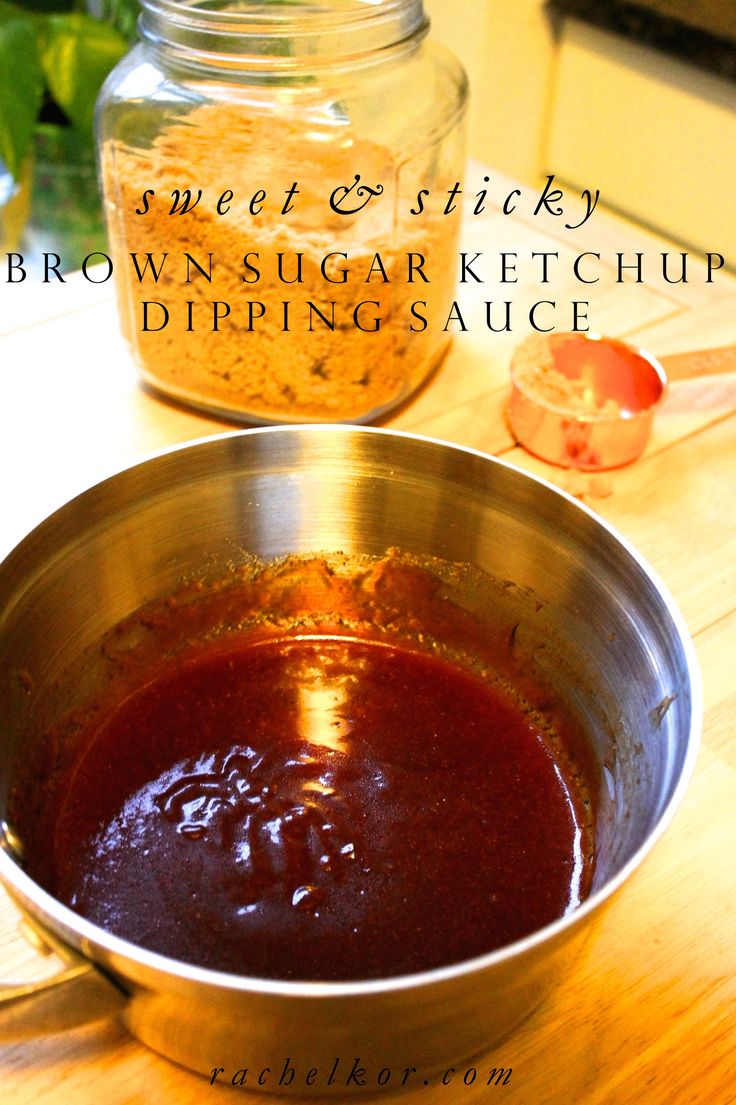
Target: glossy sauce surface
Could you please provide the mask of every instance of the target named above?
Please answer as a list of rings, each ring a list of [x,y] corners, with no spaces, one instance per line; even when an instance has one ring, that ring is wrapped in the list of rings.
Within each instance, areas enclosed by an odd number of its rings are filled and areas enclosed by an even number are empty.
[[[53,845],[54,893],[78,912],[132,942],[184,961],[246,975],[286,979],[340,980],[382,977],[448,964],[491,950],[541,927],[577,904],[586,889],[588,867],[582,798],[530,719],[510,695],[439,658],[392,645],[348,638],[297,637],[257,642],[187,658],[159,672],[106,716],[67,782]]]

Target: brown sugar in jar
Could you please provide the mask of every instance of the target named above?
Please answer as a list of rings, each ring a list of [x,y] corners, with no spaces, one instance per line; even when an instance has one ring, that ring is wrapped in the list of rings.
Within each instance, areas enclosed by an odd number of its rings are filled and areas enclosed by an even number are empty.
[[[418,197],[444,194],[462,176],[465,76],[455,60],[426,41],[427,19],[416,0],[314,4],[173,4],[166,0],[143,0],[142,41],[110,77],[99,108],[100,162],[122,328],[145,381],[161,392],[204,410],[247,422],[368,421],[404,400],[423,382],[446,348],[448,335],[430,323],[451,305],[456,274],[459,215]]]

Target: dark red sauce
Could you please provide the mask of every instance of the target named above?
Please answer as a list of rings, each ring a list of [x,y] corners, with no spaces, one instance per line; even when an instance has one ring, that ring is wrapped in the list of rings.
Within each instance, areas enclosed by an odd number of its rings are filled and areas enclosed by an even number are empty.
[[[577,904],[587,885],[588,860],[582,798],[525,711],[510,695],[437,657],[382,643],[339,637],[296,637],[253,642],[177,660],[108,713],[67,782],[53,843],[54,893],[74,909],[108,930],[141,946],[188,962],[247,975],[285,979],[340,980],[380,977],[430,968],[490,951],[545,925]]]

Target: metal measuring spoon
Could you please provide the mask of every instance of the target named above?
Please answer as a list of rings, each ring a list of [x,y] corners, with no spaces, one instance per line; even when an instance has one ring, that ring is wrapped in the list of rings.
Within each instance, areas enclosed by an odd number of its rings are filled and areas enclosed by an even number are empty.
[[[512,391],[508,411],[510,427],[517,442],[534,455],[562,467],[593,471],[618,467],[632,462],[643,452],[650,434],[654,413],[666,394],[668,383],[712,375],[736,372],[736,346],[678,354],[659,359],[622,341],[595,334],[560,333],[531,336],[516,349],[511,364]]]

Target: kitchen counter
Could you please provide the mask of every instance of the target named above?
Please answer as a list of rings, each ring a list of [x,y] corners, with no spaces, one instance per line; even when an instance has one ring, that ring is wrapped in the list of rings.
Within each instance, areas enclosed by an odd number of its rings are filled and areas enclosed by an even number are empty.
[[[546,478],[584,500],[640,550],[671,589],[694,638],[704,680],[706,709],[703,744],[691,786],[664,838],[600,919],[565,983],[516,1033],[479,1062],[476,1085],[421,1088],[401,1098],[411,1105],[499,1100],[520,1105],[720,1105],[736,1101],[736,689],[733,676],[736,641],[736,374],[673,385],[643,459],[624,469],[593,475],[565,472],[534,459],[515,446],[504,419],[510,350],[528,333],[527,305],[541,299],[554,301],[557,328],[570,328],[570,300],[588,300],[591,328],[632,341],[658,354],[736,343],[736,279],[720,271],[708,284],[704,264],[688,258],[688,283],[669,283],[662,278],[661,252],[679,253],[673,246],[599,209],[579,230],[565,231],[562,218],[532,215],[534,195],[526,188],[513,218],[495,209],[465,219],[465,248],[495,258],[500,250],[518,253],[519,283],[505,288],[464,285],[458,299],[476,321],[455,343],[431,382],[385,424],[484,450]],[[42,285],[31,273],[23,285],[0,284],[0,471],[0,553],[4,553],[46,514],[78,491],[151,450],[232,428],[159,400],[138,386],[132,362],[118,331],[112,288],[73,277],[66,284]],[[3,1105],[98,1105],[161,1105],[235,1101],[231,1089],[216,1087],[152,1054],[113,1020],[60,1035],[2,1047],[0,1061]],[[4,973],[27,978],[47,969],[17,932],[17,913],[2,894],[0,920]],[[493,334],[479,324],[478,301],[513,299],[513,334]],[[600,252],[599,283],[583,286],[572,279],[571,260],[583,251]],[[645,283],[615,280],[615,255],[645,253]],[[550,283],[542,286],[530,259],[531,250],[558,254]],[[506,1085],[488,1088],[482,1073],[493,1067],[513,1068]],[[491,174],[499,195],[507,193],[500,176]],[[240,1101],[265,1100],[241,1091]]]

